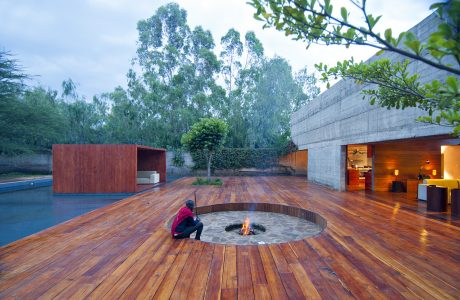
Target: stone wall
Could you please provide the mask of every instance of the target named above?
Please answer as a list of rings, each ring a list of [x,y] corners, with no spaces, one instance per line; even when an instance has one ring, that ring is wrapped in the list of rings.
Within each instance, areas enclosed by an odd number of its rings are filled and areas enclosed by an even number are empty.
[[[381,108],[377,106],[372,106],[367,99],[363,100],[362,89],[372,88],[372,85],[358,85],[350,80],[341,80],[336,84],[296,112],[291,117],[291,131],[293,140],[298,146],[300,150],[308,149],[308,179],[341,190],[345,188],[344,171],[346,158],[343,147],[345,145],[384,141],[447,134],[451,132],[452,128],[416,122],[416,118],[426,113],[416,108],[410,108],[403,110]],[[409,65],[410,72],[415,72],[422,74],[421,81],[429,81],[436,79],[445,78],[447,73],[433,68],[421,62],[413,61]],[[426,39],[430,31],[438,25],[438,17],[433,14],[411,29],[420,39]],[[381,56],[369,58],[369,61],[385,57],[394,61],[406,59],[399,55],[394,53],[385,53]]]

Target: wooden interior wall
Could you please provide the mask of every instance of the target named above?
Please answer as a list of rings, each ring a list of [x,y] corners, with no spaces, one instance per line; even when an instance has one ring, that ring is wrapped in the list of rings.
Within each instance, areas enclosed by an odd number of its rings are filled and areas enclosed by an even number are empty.
[[[166,151],[145,149],[138,148],[138,163],[137,167],[139,171],[157,171],[160,175],[160,182],[166,182]]]
[[[53,192],[58,193],[132,193],[136,191],[136,170],[137,164],[136,145],[68,145],[61,144],[57,145],[53,145]]]
[[[293,168],[295,170],[296,174],[307,174],[308,166],[308,150],[300,150],[295,152],[287,154],[287,155],[280,157],[279,162],[282,165],[289,166]]]
[[[374,191],[389,191],[391,188],[392,181],[398,180],[403,182],[407,179],[417,179],[421,165],[423,168],[423,174],[428,175],[432,178],[441,178],[441,145],[452,143],[453,139],[429,138],[408,140],[379,143],[374,145],[374,162],[373,166],[374,174]],[[399,170],[399,174],[396,179],[394,173],[395,168]],[[432,172],[433,169],[437,170],[437,175],[433,177]],[[425,164],[426,159],[430,161],[430,164]]]
[[[444,164],[443,163],[444,168],[441,174],[443,174],[445,179],[460,179],[460,145],[455,145],[457,146],[449,146],[443,147],[442,152],[442,156]]]

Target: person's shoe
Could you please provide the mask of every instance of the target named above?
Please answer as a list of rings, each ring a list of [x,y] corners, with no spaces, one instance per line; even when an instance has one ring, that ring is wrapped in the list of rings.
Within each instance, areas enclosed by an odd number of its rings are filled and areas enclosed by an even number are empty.
[[[199,238],[195,238],[195,240],[202,240]]]

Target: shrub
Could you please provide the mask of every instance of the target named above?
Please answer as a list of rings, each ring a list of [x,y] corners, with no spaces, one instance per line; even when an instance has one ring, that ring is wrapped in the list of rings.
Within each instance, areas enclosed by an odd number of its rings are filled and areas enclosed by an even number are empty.
[[[228,169],[253,168],[267,168],[275,166],[278,164],[278,150],[270,148],[260,148],[256,149],[242,148],[225,148],[216,152],[210,168],[219,170]],[[207,163],[206,157],[200,153],[191,153],[195,164],[194,169],[206,169]]]
[[[172,164],[176,167],[183,167],[185,165],[185,161],[184,156],[182,152],[183,151],[174,151],[173,157],[172,160]]]
[[[214,179],[204,179],[200,177],[198,177],[195,182],[192,183],[192,185],[212,185],[221,186],[223,183],[221,179],[220,178]]]

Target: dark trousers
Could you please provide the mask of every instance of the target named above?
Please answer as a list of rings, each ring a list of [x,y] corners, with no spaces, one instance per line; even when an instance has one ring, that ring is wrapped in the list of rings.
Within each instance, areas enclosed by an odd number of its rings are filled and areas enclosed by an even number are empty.
[[[186,227],[186,229],[181,233],[174,236],[175,240],[176,239],[190,238],[191,233],[195,232],[196,230],[196,234],[195,238],[196,240],[200,240],[200,238],[203,228],[203,223],[199,222],[198,222],[193,226]]]

